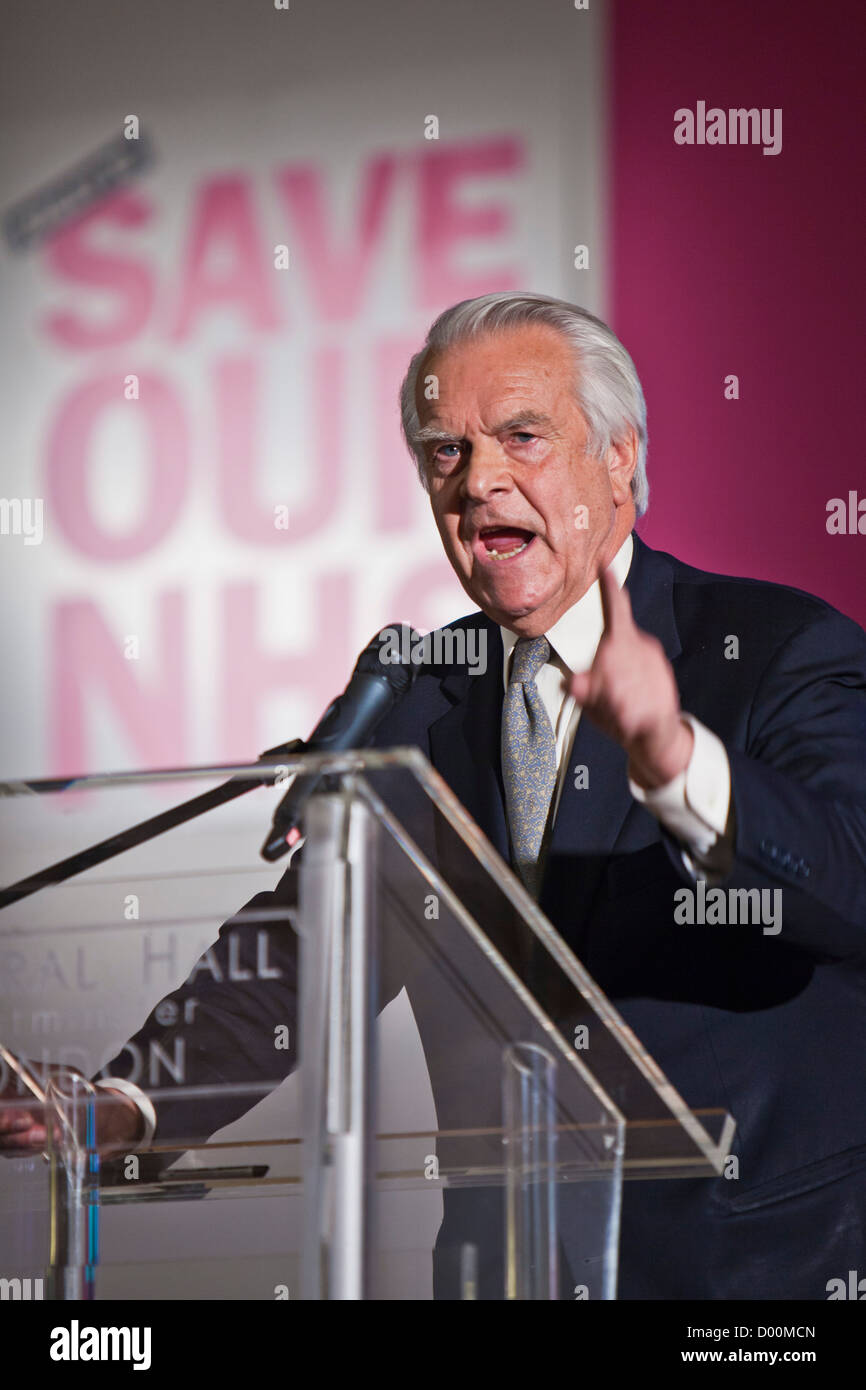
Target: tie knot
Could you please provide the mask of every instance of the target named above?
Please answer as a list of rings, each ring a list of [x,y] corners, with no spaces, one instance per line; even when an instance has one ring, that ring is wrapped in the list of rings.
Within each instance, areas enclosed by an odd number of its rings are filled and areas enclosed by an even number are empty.
[[[544,635],[533,638],[520,638],[513,649],[510,683],[523,683],[535,680],[538,673],[550,657],[550,645]]]

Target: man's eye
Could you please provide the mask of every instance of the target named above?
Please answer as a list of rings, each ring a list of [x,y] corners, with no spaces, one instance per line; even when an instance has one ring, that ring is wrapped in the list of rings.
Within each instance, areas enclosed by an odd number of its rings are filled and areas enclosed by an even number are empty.
[[[438,446],[434,454],[435,461],[442,461],[446,462],[453,461],[460,455],[460,444],[445,444]],[[455,451],[449,454],[445,451]]]
[[[532,441],[535,437],[531,432],[520,431],[512,433],[512,438],[520,442],[525,442]]]

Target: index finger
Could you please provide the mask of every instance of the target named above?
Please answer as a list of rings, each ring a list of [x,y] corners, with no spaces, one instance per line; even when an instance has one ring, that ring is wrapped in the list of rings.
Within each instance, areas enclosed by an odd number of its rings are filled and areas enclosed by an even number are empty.
[[[620,629],[631,621],[631,608],[627,591],[619,586],[611,568],[607,568],[598,574],[605,633],[609,635]]]

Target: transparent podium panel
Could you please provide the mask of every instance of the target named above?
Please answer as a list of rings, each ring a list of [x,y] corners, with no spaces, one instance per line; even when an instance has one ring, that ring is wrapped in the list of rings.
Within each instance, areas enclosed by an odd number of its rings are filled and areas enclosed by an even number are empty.
[[[719,1174],[734,1131],[730,1116],[688,1108],[539,909],[422,755],[414,750],[310,757],[282,753],[249,765],[6,785],[0,805],[0,1268],[6,1296],[78,1299],[610,1299],[616,1296],[619,1209],[623,1180]],[[278,863],[265,863],[258,852],[293,777],[307,778],[301,841]]]

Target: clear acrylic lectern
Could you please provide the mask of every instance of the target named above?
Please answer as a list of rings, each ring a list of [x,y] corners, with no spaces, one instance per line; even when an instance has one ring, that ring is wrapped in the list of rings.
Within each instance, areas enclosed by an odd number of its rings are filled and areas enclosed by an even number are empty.
[[[734,1128],[727,1114],[690,1111],[529,896],[418,750],[395,750],[217,768],[83,778],[67,784],[8,784],[0,804],[3,885],[36,877],[35,888],[0,909],[0,1107],[47,1116],[45,1151],[0,1161],[0,1270],[8,1296],[69,1298],[534,1299],[615,1298],[621,1182],[634,1177],[708,1177],[721,1171]],[[63,881],[52,881],[47,867],[214,786],[229,775],[249,782],[249,793]],[[115,1099],[99,1084],[111,1075],[139,1087],[154,1108],[157,1129],[149,1146],[118,1148],[101,1143],[101,1114]],[[289,776],[318,777],[292,866],[263,864],[257,852]]]

